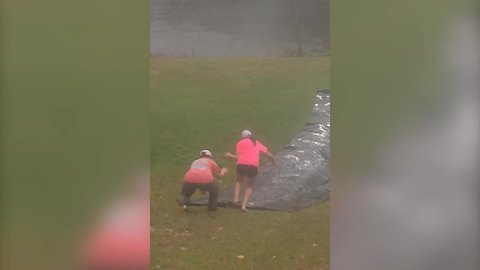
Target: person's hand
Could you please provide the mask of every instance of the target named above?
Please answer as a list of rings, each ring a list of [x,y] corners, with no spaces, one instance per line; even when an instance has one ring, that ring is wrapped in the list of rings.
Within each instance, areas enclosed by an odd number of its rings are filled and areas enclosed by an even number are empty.
[[[269,157],[273,165],[276,165],[276,162],[273,155],[272,155],[268,150],[265,154]]]
[[[228,173],[228,169],[225,167],[221,169],[219,174],[218,175],[219,177],[223,179],[225,175],[226,174]]]
[[[275,165],[277,164],[274,158],[271,158],[272,164]]]

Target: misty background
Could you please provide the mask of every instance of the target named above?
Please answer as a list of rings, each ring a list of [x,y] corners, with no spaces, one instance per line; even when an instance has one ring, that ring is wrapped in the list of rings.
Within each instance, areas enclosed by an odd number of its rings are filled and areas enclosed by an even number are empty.
[[[330,41],[329,36],[330,21],[329,12],[329,0],[184,0],[151,0],[150,53],[156,56],[311,56],[328,54]]]

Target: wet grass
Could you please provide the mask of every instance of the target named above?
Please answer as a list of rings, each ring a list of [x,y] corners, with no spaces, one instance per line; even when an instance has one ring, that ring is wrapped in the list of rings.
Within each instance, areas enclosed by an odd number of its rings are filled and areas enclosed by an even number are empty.
[[[151,251],[152,269],[329,269],[329,202],[297,212],[252,211],[244,213],[237,209],[222,209],[210,215],[204,207],[191,207],[189,214],[182,214],[175,201],[179,192],[183,175],[200,150],[206,148],[212,150],[216,162],[233,170],[234,164],[224,159],[221,154],[226,151],[233,151],[239,132],[247,127],[275,153],[304,125],[310,114],[315,90],[329,87],[329,58],[290,58],[268,59],[228,58],[157,58],[151,60]],[[229,174],[221,183],[221,189],[229,188],[233,183],[235,175]]]

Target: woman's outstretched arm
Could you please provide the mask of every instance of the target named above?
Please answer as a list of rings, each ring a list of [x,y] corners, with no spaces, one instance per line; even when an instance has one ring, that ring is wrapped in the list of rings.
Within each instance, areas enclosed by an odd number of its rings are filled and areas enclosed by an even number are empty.
[[[238,155],[235,155],[228,152],[226,152],[225,155],[225,157],[235,160],[239,159],[238,158]]]
[[[276,162],[273,155],[268,151],[264,153],[270,158],[270,159],[275,166],[276,164]]]

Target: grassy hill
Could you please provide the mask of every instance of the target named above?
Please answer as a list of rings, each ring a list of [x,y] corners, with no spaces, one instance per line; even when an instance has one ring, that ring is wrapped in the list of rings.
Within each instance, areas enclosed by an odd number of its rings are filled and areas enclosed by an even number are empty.
[[[329,201],[312,208],[292,213],[264,211],[251,211],[246,214],[237,209],[221,209],[210,216],[204,207],[192,208],[189,214],[182,214],[175,201],[181,188],[183,174],[202,149],[210,149],[219,165],[228,166],[233,172],[220,182],[221,189],[230,188],[234,182],[234,163],[223,158],[224,151],[233,151],[241,130],[248,128],[274,153],[280,150],[303,126],[309,117],[312,107],[314,94],[318,88],[329,88],[329,58],[278,58],[266,59],[244,58],[156,58],[151,60],[151,249],[152,269],[329,269]]]

